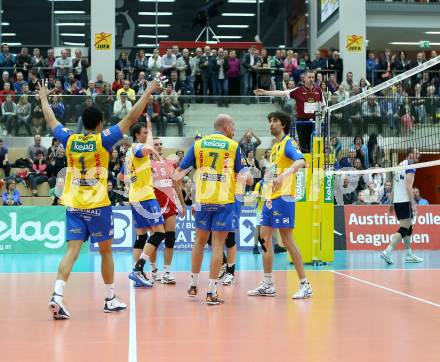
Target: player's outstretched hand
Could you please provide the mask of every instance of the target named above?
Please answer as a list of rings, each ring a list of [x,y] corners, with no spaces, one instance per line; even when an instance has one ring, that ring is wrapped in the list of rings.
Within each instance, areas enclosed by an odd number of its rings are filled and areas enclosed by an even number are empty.
[[[255,95],[258,96],[263,96],[265,93],[266,92],[262,89],[255,89],[254,92]]]
[[[54,90],[49,90],[47,86],[46,85],[42,83],[38,83],[37,87],[38,89],[38,93],[40,97],[40,99],[45,98],[47,98],[53,91]]]

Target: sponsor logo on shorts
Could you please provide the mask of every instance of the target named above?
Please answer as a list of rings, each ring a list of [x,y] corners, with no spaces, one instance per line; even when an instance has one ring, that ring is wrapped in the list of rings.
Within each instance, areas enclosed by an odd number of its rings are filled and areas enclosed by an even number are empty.
[[[228,141],[218,140],[211,140],[207,139],[209,140],[203,140],[202,142],[202,146],[203,148],[220,149],[224,149],[222,150],[228,149],[229,145],[229,143]]]
[[[279,216],[280,215],[279,211],[274,211],[273,214],[273,216]]]
[[[96,146],[96,141],[92,141],[84,142],[73,141],[71,145],[71,147],[70,151],[73,152],[96,152],[97,147]]]
[[[74,178],[72,182],[73,185],[76,186],[96,186],[99,182],[99,180],[97,179],[88,179]]]
[[[226,175],[218,174],[217,174],[204,173],[200,174],[200,180],[203,181],[208,181],[221,182],[225,182],[226,180]]]
[[[92,233],[92,236],[95,237],[103,237],[103,236],[102,232],[98,232],[96,233]]]
[[[201,220],[200,219],[199,224],[203,225],[207,225],[207,222],[205,220]]]
[[[224,227],[226,224],[225,222],[217,221],[216,224],[218,226]]]
[[[287,217],[288,218],[283,218],[283,222],[284,224],[288,224],[289,222],[289,218]]]
[[[69,233],[75,234],[79,234],[83,232],[82,231],[81,228],[77,228],[73,229],[69,229]]]

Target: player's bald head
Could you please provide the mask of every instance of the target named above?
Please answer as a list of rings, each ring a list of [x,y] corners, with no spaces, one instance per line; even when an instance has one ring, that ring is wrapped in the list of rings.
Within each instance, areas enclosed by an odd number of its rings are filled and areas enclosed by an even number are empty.
[[[216,118],[214,122],[214,129],[219,132],[221,132],[228,136],[228,137],[232,137],[234,134],[235,126],[234,121],[231,116],[230,116],[226,114],[219,114]]]

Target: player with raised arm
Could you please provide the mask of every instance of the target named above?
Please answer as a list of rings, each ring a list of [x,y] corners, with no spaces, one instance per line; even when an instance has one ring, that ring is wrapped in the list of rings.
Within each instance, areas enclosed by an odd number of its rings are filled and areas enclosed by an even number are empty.
[[[398,171],[394,174],[393,189],[391,198],[392,204],[390,207],[390,212],[395,211],[400,226],[397,232],[391,236],[391,242],[385,250],[380,255],[383,260],[388,264],[392,264],[391,253],[399,242],[403,240],[406,251],[405,263],[418,263],[423,261],[423,259],[413,254],[410,245],[413,229],[412,220],[416,215],[417,210],[413,192],[413,186],[416,172],[416,168],[406,168],[408,169]],[[409,166],[419,161],[420,153],[416,148],[408,148],[406,159],[401,162],[398,166]]]
[[[82,116],[85,133],[77,134],[66,128],[57,120],[49,104],[48,97],[51,93],[46,86],[40,86],[39,92],[43,113],[47,123],[56,138],[60,140],[66,151],[67,165],[65,188],[60,202],[66,206],[66,235],[68,244],[66,253],[58,267],[58,273],[53,294],[49,303],[49,308],[54,319],[69,319],[70,315],[63,303],[64,288],[84,241],[90,238],[91,243],[98,243],[101,256],[101,273],[107,289],[107,295],[104,306],[104,312],[108,313],[125,310],[127,306],[116,298],[114,280],[114,264],[112,252],[112,244],[114,232],[112,212],[107,192],[107,187],[109,154],[114,146],[138,119],[145,108],[151,94],[160,89],[160,84],[156,81],[152,81],[147,90],[126,116],[118,124],[103,131],[104,119],[102,112],[94,106],[85,109]]]

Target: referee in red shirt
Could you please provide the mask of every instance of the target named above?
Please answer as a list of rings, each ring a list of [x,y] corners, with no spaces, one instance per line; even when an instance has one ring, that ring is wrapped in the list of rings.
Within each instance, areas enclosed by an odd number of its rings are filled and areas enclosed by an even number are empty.
[[[294,137],[294,125],[295,123],[298,136],[300,149],[304,153],[310,153],[311,147],[311,136],[314,129],[315,112],[319,111],[319,104],[321,104],[321,108],[326,106],[324,97],[321,88],[314,85],[315,78],[315,74],[312,70],[307,70],[304,75],[305,75],[304,85],[296,87],[292,90],[280,91],[269,91],[261,89],[257,89],[254,91],[255,95],[260,96],[288,97],[294,99],[296,103],[296,120],[292,124],[289,136]]]

